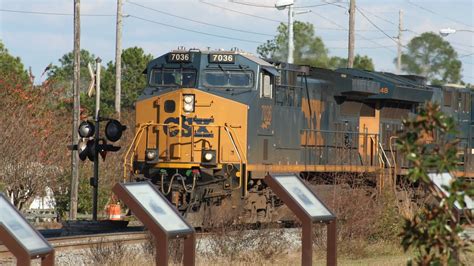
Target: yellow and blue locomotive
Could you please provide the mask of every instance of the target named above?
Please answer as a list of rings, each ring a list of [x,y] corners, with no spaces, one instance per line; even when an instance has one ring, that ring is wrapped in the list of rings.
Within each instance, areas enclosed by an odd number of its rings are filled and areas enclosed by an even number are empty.
[[[278,202],[262,181],[267,172],[295,172],[306,178],[326,178],[326,173],[345,173],[370,177],[379,186],[396,183],[396,177],[404,172],[403,157],[394,150],[393,142],[397,131],[402,129],[402,119],[415,113],[418,104],[431,100],[443,101],[445,89],[428,87],[420,77],[347,69],[330,70],[282,63],[267,62],[250,54],[238,51],[207,51],[178,49],[152,60],[146,70],[148,84],[136,103],[136,116],[135,137],[125,157],[124,175],[132,181],[151,180],[186,217],[195,227],[209,227],[214,221],[208,218],[217,214],[251,223],[279,220]],[[459,90],[465,102],[459,109],[470,133],[470,91]],[[470,134],[465,134],[465,151],[471,151]]]

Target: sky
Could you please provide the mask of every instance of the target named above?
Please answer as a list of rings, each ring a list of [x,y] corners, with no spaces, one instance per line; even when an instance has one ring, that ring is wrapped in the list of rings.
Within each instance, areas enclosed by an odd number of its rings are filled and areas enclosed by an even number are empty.
[[[256,48],[267,40],[272,39],[280,22],[287,22],[288,12],[274,8],[275,0],[123,0],[123,12],[126,16],[123,20],[123,48],[137,46],[156,57],[182,46],[187,48],[212,49],[230,49],[234,47],[256,54]],[[462,62],[462,80],[474,85],[474,0],[357,0],[356,4],[360,12],[356,13],[355,53],[372,57],[376,71],[396,72],[395,60],[397,53],[396,38],[398,34],[399,10],[403,10],[403,21],[402,42],[404,46],[414,37],[424,32],[430,31],[438,33],[439,29],[450,27],[459,31],[444,38],[455,48]],[[20,57],[26,68],[31,66],[37,84],[43,82],[46,77],[39,77],[48,63],[59,64],[58,59],[73,49],[73,0],[0,0],[0,38],[12,55]],[[315,34],[321,37],[332,56],[347,57],[348,23],[348,0],[296,0],[295,5],[297,13],[295,20],[312,23],[315,28]],[[102,58],[103,62],[113,61],[115,57],[116,0],[81,0],[81,47]]]

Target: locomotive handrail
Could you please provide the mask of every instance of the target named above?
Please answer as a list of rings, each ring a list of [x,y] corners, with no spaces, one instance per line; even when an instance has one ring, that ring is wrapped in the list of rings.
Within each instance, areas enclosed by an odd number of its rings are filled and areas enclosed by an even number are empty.
[[[132,149],[132,147],[134,147],[133,154],[135,154],[136,150],[139,146],[135,144],[140,141],[145,128],[147,128],[150,126],[159,126],[161,125],[166,126],[169,124],[159,124],[150,122],[146,122],[148,123],[141,124],[136,134],[135,135],[133,140],[124,157],[124,162],[123,166],[124,170],[124,182],[125,182],[127,175],[127,159]],[[133,166],[133,156],[134,155],[130,156],[130,161],[129,165],[131,169]]]
[[[387,160],[388,167],[391,168],[392,166],[390,161],[389,160],[387,155],[386,154],[384,149],[383,148],[381,143],[379,141],[378,143],[379,149],[382,151],[381,154],[383,158],[383,160],[384,158],[386,162]]]
[[[326,130],[308,129],[301,129],[301,131],[311,131],[315,132],[330,133],[347,133],[352,134],[369,135],[379,135],[376,133],[369,133],[371,132],[364,133],[366,132],[350,131]]]
[[[336,130],[322,130],[305,128],[307,129],[301,129],[300,132],[305,138],[305,143],[301,143],[301,147],[308,150],[315,149],[317,152],[316,156],[311,158],[317,160],[312,164],[317,164],[318,159],[320,164],[348,165],[352,165],[355,163],[364,166],[375,166],[375,164],[379,165],[377,157],[379,153],[371,153],[377,149],[377,141],[379,134],[375,133],[360,132],[356,131]]]
[[[239,180],[239,184],[237,188],[232,187],[233,190],[240,189],[242,186],[242,175],[244,175],[246,177],[245,171],[243,171],[242,166],[243,165],[242,160],[239,149],[236,145],[230,132],[229,127],[228,128],[226,124],[224,127],[224,128],[230,139],[233,146],[236,151],[239,158],[239,170],[241,174],[240,173]],[[245,193],[246,195],[246,191],[245,189]]]
[[[396,158],[393,151],[392,140],[397,139],[398,139],[398,136],[391,136],[389,139],[389,143],[391,155],[393,160],[395,172],[397,171],[397,165]]]
[[[383,160],[382,156],[378,150],[377,153],[378,156],[377,156],[379,160],[379,165],[380,163],[381,168],[385,168],[385,162]],[[377,142],[378,143],[372,136],[369,136],[369,137],[376,146],[377,146]]]
[[[141,141],[144,131],[145,133],[150,126],[156,127],[175,126],[178,124],[171,123],[167,124],[159,123],[148,122],[146,123],[140,124],[130,145],[124,157],[123,170],[123,178],[125,182],[129,173],[128,168],[132,169],[134,156],[138,148],[138,144]],[[242,178],[246,179],[247,176],[243,170],[243,164],[245,160],[241,152],[241,147],[240,143],[238,139],[234,139],[233,135],[237,136],[234,131],[232,127],[236,126],[224,124],[226,125],[207,125],[207,127],[216,127],[220,132],[220,128],[224,128],[228,136],[231,143],[236,151],[237,155],[239,159],[239,171],[241,172],[241,176],[239,178],[239,186],[231,189],[240,189],[242,186]],[[195,135],[194,128],[201,125],[190,125],[192,129],[191,132],[191,162],[194,162],[194,139]],[[219,148],[217,159],[218,157],[218,163],[222,163],[221,152]],[[219,133],[218,142],[218,146],[220,146],[220,135]],[[166,135],[167,141],[168,143],[168,135]],[[168,144],[166,148],[168,150]]]
[[[341,164],[341,165],[357,163],[360,162],[361,165],[366,165],[374,166],[374,161],[377,165],[377,154],[368,154],[367,151],[370,144],[371,150],[377,147],[377,141],[379,134],[363,132],[339,130],[326,130],[310,129],[306,128],[299,131],[305,138],[305,142],[301,144],[301,147],[305,149],[315,149],[321,153],[313,158],[325,161],[323,164],[330,164],[329,161],[336,158],[342,160],[334,164],[337,165]],[[372,144],[367,142],[370,136],[373,139]],[[330,156],[330,152],[336,152],[335,156]],[[322,157],[325,153],[326,158]],[[356,154],[352,154],[356,151],[358,151]],[[342,153],[342,157],[338,156]]]

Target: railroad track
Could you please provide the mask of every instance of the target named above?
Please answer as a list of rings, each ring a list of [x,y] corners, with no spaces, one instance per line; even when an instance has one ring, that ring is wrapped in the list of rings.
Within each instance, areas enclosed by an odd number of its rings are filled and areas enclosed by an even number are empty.
[[[120,241],[125,244],[131,244],[140,243],[148,239],[147,232],[120,232],[118,233],[108,233],[104,234],[84,235],[76,236],[56,237],[47,239],[50,244],[54,247],[56,252],[62,252],[75,249],[83,249],[88,248],[95,244],[109,244]],[[4,245],[0,245],[0,259],[3,258],[12,257],[13,255],[8,251]]]
[[[148,240],[148,232],[140,231],[130,232],[118,232],[70,236],[47,238],[48,242],[55,248],[56,253],[60,253],[75,250],[86,249],[91,247],[96,244],[101,244],[108,245],[117,242],[121,242],[126,245],[138,244]],[[13,256],[4,245],[0,245],[0,260],[12,258]],[[474,227],[466,228],[466,232],[472,240],[474,238]],[[210,232],[197,232],[196,234],[198,238],[206,237],[208,235],[213,234]]]

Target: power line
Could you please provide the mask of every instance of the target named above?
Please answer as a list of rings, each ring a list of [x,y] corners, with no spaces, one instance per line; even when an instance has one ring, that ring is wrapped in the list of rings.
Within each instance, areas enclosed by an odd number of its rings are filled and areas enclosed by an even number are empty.
[[[285,23],[285,21],[277,20],[268,18],[243,12],[233,9],[217,5],[207,2],[206,2],[203,0],[199,0],[200,2],[201,3],[218,8],[232,12],[237,13],[248,16],[261,19],[264,20],[279,23]]]
[[[370,20],[357,6],[356,9],[370,24],[379,30],[379,31],[392,40],[396,43],[398,44],[398,40],[397,40],[391,36],[389,35],[383,30]]]
[[[398,40],[397,40],[393,37],[390,36],[379,27],[371,20],[357,7],[356,9],[367,21],[381,32],[386,36],[398,44]],[[459,58],[470,56],[473,54],[468,54],[466,55],[459,56]],[[418,35],[420,34],[416,32],[411,30],[406,30],[416,34]],[[462,50],[467,52],[471,52],[464,49],[459,49],[458,47],[458,50]],[[407,48],[408,48],[407,46],[402,44],[402,47]]]
[[[232,3],[243,5],[255,7],[264,8],[275,8],[275,6],[261,5],[256,4],[248,2],[243,2],[232,0],[229,1]]]
[[[447,42],[449,42],[453,45],[465,47],[470,47],[470,48],[474,47],[473,45],[468,45],[460,43],[449,41]],[[467,51],[467,50],[462,49],[462,50]]]
[[[296,6],[293,8],[310,8],[323,6],[330,5],[335,5],[336,2],[339,2],[337,0],[333,2],[327,2],[323,1],[326,3],[320,4],[309,5],[301,6]]]
[[[267,5],[261,5],[249,2],[241,1],[230,0],[231,3],[239,4],[242,5],[255,7],[262,8],[269,8],[273,9],[277,8],[275,6]],[[338,1],[334,1],[336,2],[327,2],[320,4],[309,5],[301,6],[294,6],[294,8],[308,8],[324,6],[334,4]]]
[[[446,41],[450,43],[450,45],[454,46],[467,47],[471,48],[474,47],[474,46],[450,41],[446,40]],[[468,50],[463,48],[456,48],[457,50],[467,52],[467,53],[471,52],[472,49]],[[421,33],[417,32],[416,32],[412,30],[407,29],[406,31],[410,32],[417,35],[421,35]]]
[[[227,36],[209,33],[200,31],[192,30],[188,28],[185,28],[160,22],[148,19],[143,18],[130,14],[129,13],[129,17],[148,22],[164,26],[181,30],[195,33],[210,36],[226,39],[235,40],[245,42],[253,43],[262,44],[263,42],[256,41],[238,38]]]
[[[444,18],[451,21],[468,27],[473,28],[473,26],[471,25],[466,24],[460,21],[458,21],[456,20],[443,15],[443,14],[438,13],[432,10],[415,3],[409,0],[407,0],[408,3],[418,8],[430,13]]]
[[[338,7],[347,11],[348,10],[349,10],[348,8],[339,4],[338,5],[338,1],[331,2],[327,2],[325,1],[327,4],[332,5]]]
[[[385,46],[381,45],[379,46],[375,46],[359,47],[355,47],[358,49],[378,49],[385,48],[396,47],[393,45],[387,45]],[[345,47],[326,47],[329,49],[347,49],[347,46],[343,46]]]
[[[467,47],[471,48],[474,47],[473,45],[469,45],[461,43],[449,41],[447,40],[450,44],[454,46]],[[421,33],[408,29],[405,30],[408,32],[410,32],[417,35],[421,35]],[[469,52],[472,50],[461,49],[463,48],[456,48],[459,50],[467,52]]]
[[[391,52],[395,52],[395,51],[368,38],[360,34],[356,33],[355,35],[359,37],[376,45],[378,46],[376,47],[384,48],[389,51]],[[340,29],[342,29],[346,31],[348,31],[349,30],[345,28],[339,24],[328,18],[322,15],[317,12],[312,12],[316,15],[322,18],[332,24],[336,26]],[[356,48],[358,48],[357,46]]]
[[[372,15],[377,18],[386,22],[393,25],[396,25],[396,23],[386,19],[378,15],[368,11],[359,7],[358,7],[359,9],[364,11],[364,12]],[[468,45],[460,43],[449,41],[452,45],[467,47],[474,47],[473,45]],[[405,29],[402,31],[410,32],[417,35],[420,35],[420,33],[412,30],[410,29]],[[469,52],[468,50],[462,49],[458,49],[460,50]],[[388,30],[383,30],[386,31]]]
[[[4,9],[0,9],[1,12],[19,13],[26,14],[45,15],[65,16],[73,16],[73,14],[71,13],[66,13],[48,12],[30,11],[18,10]],[[87,16],[106,17],[115,17],[115,15],[113,14],[81,14],[81,16]]]
[[[247,16],[256,18],[272,22],[279,23],[286,23],[286,21],[273,19],[266,17],[256,15],[248,13],[233,9],[222,6],[207,2],[203,0],[199,0],[200,2],[201,3],[207,5],[224,10],[240,14]],[[339,31],[349,31],[346,29],[336,28],[324,27],[317,27],[317,30]],[[364,29],[359,29],[355,31],[366,32],[375,32],[378,30]],[[384,30],[387,31],[393,31],[391,30]]]
[[[341,39],[325,39],[324,42],[341,42]],[[388,38],[385,36],[382,37],[370,38],[370,40],[385,40]],[[363,41],[368,41],[366,40],[360,40]]]
[[[359,11],[360,13],[362,9],[364,12],[369,14],[381,20],[393,25],[397,26],[397,23],[393,22],[382,17],[369,11],[365,9],[363,9],[359,7],[356,8],[360,10]]]
[[[275,35],[269,34],[256,32],[245,30],[239,29],[223,26],[218,25],[206,22],[196,20],[181,16],[177,15],[167,12],[159,10],[156,9],[151,7],[145,6],[141,4],[130,1],[127,0],[126,2],[133,5],[138,6],[145,9],[151,10],[155,12],[174,17],[184,20],[189,21],[196,23],[205,25],[224,29],[229,30],[246,33],[257,35],[268,36],[272,37]]]
[[[214,34],[193,30],[187,29],[189,28],[184,28],[173,25],[168,24],[156,21],[143,18],[130,14],[129,16],[136,19],[149,22],[168,27],[170,27],[182,30],[200,34],[205,35],[222,38],[248,42],[261,44],[262,42],[232,37]],[[391,47],[389,46],[383,46],[377,43],[373,42],[378,46],[372,47],[358,47],[358,49],[367,49],[384,48]],[[328,49],[345,49],[348,47],[328,47]],[[371,41],[370,39],[363,38],[366,40]],[[132,2],[128,1],[126,1],[130,3]],[[202,2],[205,3],[207,2]]]
[[[469,57],[474,55],[474,53],[469,53],[471,54],[460,55],[459,58]]]
[[[366,9],[361,9],[359,6],[358,8],[360,13],[363,10],[364,12],[372,15],[384,21],[393,25],[395,25],[397,24],[393,22],[366,10]],[[450,43],[451,45],[467,47],[474,47],[473,45],[468,45],[450,41]],[[417,35],[420,35],[420,33],[412,30],[410,29],[405,29],[402,31],[410,32]],[[470,52],[470,51],[460,48],[457,49],[466,52]],[[388,30],[383,30],[386,31]]]

